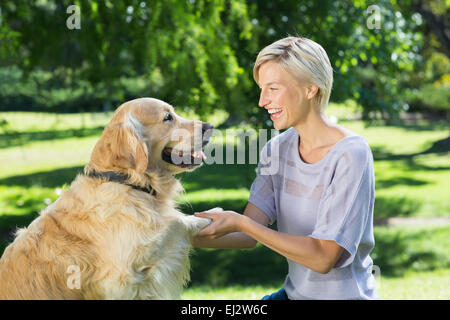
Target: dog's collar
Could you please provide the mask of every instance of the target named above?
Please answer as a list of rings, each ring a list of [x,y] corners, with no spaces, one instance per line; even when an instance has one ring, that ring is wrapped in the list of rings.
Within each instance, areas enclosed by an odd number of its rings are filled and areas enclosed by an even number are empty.
[[[137,190],[139,190],[150,194],[151,195],[156,196],[156,191],[150,186],[146,187],[142,187],[127,183],[126,182],[129,178],[130,177],[126,174],[121,173],[113,171],[106,171],[100,172],[92,170],[86,175],[93,178],[102,178],[107,180],[111,182],[115,182],[123,184],[131,187]]]

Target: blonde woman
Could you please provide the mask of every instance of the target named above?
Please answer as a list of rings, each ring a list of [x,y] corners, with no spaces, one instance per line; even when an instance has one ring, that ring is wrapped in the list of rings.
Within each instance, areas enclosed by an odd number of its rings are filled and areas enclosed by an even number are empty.
[[[254,77],[261,90],[259,106],[266,109],[277,130],[288,129],[268,142],[262,151],[257,176],[251,187],[249,200],[243,215],[232,211],[195,213],[198,217],[212,218],[212,223],[201,231],[195,239],[194,245],[198,247],[219,248],[252,248],[259,242],[287,258],[289,270],[282,289],[262,299],[376,299],[372,269],[373,262],[369,255],[374,246],[373,226],[374,188],[373,155],[365,138],[329,121],[325,114],[332,87],[333,71],[328,57],[323,47],[311,40],[301,37],[287,37],[269,45],[259,53],[254,66]],[[266,173],[264,167],[274,161],[278,161],[276,172]],[[267,228],[276,220],[278,231]]]

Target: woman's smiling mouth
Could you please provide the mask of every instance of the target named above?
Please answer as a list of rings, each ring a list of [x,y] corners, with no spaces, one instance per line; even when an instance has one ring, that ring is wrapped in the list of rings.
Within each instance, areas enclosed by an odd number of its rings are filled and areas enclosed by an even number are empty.
[[[273,120],[278,119],[281,115],[283,111],[281,108],[274,108],[270,109],[267,109],[267,110],[270,115],[271,120]]]

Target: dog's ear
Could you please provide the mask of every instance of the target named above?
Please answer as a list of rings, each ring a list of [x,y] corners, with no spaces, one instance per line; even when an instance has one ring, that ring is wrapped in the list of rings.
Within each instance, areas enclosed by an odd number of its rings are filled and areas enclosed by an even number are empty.
[[[118,124],[113,124],[108,127],[107,138],[107,145],[110,152],[111,152],[110,157],[111,164],[116,167],[135,170],[139,173],[143,173],[146,171],[148,164],[148,150],[146,144],[139,135],[140,135],[134,127],[125,123],[116,123]]]

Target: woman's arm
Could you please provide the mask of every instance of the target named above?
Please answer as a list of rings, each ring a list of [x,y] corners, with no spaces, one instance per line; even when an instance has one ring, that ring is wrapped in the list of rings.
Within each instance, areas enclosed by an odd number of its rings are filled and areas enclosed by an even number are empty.
[[[309,237],[292,235],[278,232],[256,222],[245,215],[241,215],[232,211],[225,211],[218,213],[202,213],[196,214],[196,216],[209,218],[214,221],[199,233],[197,237],[203,237],[211,239],[215,239],[231,232],[239,232],[252,238],[289,259],[308,268],[320,273],[328,273],[336,263],[344,249],[334,241],[322,240]]]
[[[216,238],[198,236],[194,237],[193,246],[196,247],[206,248],[227,249],[238,249],[251,248],[255,247],[257,241],[251,237],[243,233],[239,232],[232,232]],[[245,208],[244,215],[253,221],[263,226],[267,226],[269,222],[269,219],[265,213],[253,204],[249,202]]]
[[[241,226],[243,233],[247,234],[266,246],[287,258],[293,261],[317,272],[325,274],[329,272],[334,266],[342,253],[343,248],[334,241],[322,240],[313,238],[306,236],[299,236],[278,232],[260,225],[257,225],[247,219],[244,219]]]

